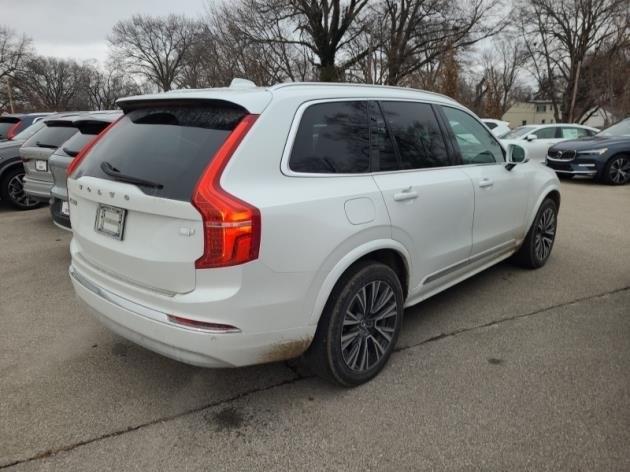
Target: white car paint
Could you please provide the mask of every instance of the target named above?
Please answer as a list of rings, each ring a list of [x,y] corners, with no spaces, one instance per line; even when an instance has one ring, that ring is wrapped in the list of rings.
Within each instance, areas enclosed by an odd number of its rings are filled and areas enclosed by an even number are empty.
[[[580,134],[589,133],[595,134],[600,131],[595,128],[577,124],[570,124],[559,123],[555,124],[528,125],[516,128],[500,139],[503,145],[516,144],[526,149],[528,157],[532,161],[544,163],[549,148],[555,144],[565,140],[581,138]],[[553,137],[548,137],[551,133],[553,130]]]
[[[500,137],[507,133],[511,131],[509,124],[509,122],[500,120],[485,118],[480,119],[491,131],[495,136]]]
[[[555,172],[530,162],[519,163],[509,170],[503,162],[364,174],[303,174],[290,171],[288,161],[303,109],[316,102],[339,100],[396,100],[448,105],[471,113],[443,95],[399,88],[332,84],[285,84],[268,88],[191,90],[125,99],[121,103],[146,100],[217,99],[233,102],[260,116],[234,153],[221,176],[220,185],[226,191],[261,210],[262,234],[258,258],[241,265],[211,269],[196,269],[194,262],[203,252],[202,219],[191,203],[148,196],[131,184],[82,176],[68,179],[71,222],[74,234],[70,248],[72,260],[69,271],[76,293],[105,325],[126,338],[164,355],[190,364],[213,367],[240,366],[296,357],[309,347],[325,304],[336,282],[353,262],[376,250],[393,249],[403,258],[408,274],[406,307],[420,301],[512,255],[521,244],[544,197],[560,188]],[[95,213],[98,202],[128,210],[124,239],[120,241],[95,232]],[[168,315],[237,327],[232,333],[173,324]]]

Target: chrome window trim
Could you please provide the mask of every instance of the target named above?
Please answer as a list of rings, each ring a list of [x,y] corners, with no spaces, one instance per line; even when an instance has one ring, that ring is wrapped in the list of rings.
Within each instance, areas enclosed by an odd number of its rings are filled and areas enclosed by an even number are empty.
[[[348,101],[364,101],[368,102],[391,101],[410,102],[431,105],[444,105],[443,102],[421,99],[383,97],[346,97],[323,99],[310,100],[302,103],[298,108],[295,113],[284,148],[281,160],[280,167],[281,173],[288,177],[325,178],[348,177],[362,177],[374,175],[417,172],[422,171],[424,172],[445,169],[449,169],[462,166],[456,165],[415,169],[405,169],[389,171],[377,171],[361,173],[319,173],[297,172],[290,169],[289,165],[289,161],[293,148],[301,119],[306,109],[313,105],[325,103],[330,103]],[[465,111],[465,109],[454,106],[447,105],[459,110]],[[482,164],[471,164],[474,165],[492,165],[492,163],[484,163]]]

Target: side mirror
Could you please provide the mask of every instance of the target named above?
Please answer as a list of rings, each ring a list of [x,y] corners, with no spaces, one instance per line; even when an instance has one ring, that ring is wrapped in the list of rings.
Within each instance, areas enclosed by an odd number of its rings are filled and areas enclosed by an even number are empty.
[[[524,163],[528,161],[526,149],[518,145],[514,144],[509,144],[507,149],[506,164],[506,170],[512,170],[518,163]]]
[[[534,140],[538,139],[536,135],[532,134],[528,135],[527,135],[525,139],[530,142],[534,141]]]

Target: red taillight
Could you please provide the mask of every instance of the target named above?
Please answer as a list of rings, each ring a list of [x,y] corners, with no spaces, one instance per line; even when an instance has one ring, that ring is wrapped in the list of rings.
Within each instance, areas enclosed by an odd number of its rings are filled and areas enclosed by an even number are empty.
[[[184,326],[199,329],[216,332],[227,333],[233,333],[240,332],[240,329],[231,325],[199,321],[172,315],[167,315],[168,320],[173,323]]]
[[[109,124],[106,128],[105,128],[89,142],[84,146],[71,162],[66,170],[66,174],[69,178],[80,164],[92,148],[116,123],[121,120],[124,115]]]
[[[8,140],[12,140],[16,135],[20,126],[20,122],[19,121],[16,123],[8,129],[7,134],[7,138]]]
[[[194,263],[197,269],[231,266],[257,259],[260,245],[261,225],[260,213],[258,209],[223,190],[220,185],[220,178],[229,160],[259,115],[246,115],[239,123],[216,153],[197,184],[192,197],[192,203],[202,216],[204,231],[204,254]]]

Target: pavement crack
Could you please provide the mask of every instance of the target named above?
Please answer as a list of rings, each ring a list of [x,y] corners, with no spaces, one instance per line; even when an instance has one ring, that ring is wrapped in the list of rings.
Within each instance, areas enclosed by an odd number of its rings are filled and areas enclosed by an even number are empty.
[[[254,394],[293,384],[314,377],[310,375],[306,375],[301,373],[295,364],[285,362],[285,366],[295,374],[293,378],[264,387],[249,390],[228,398],[193,408],[169,416],[163,417],[91,438],[60,447],[40,452],[26,459],[16,460],[0,465],[0,470],[18,465],[51,457],[57,454],[71,451],[77,448],[110,438],[116,437],[154,425],[170,421],[209,409],[236,401]],[[413,344],[396,348],[393,352],[400,352],[447,338],[511,321],[527,318],[555,309],[600,298],[622,292],[630,290],[630,286],[621,288],[598,294],[580,298],[570,301],[557,304],[526,313],[520,314],[465,328],[458,329],[447,333],[442,333]]]
[[[393,352],[399,352],[437,341],[442,339],[452,337],[472,331],[482,329],[512,321],[526,318],[559,308],[599,298],[630,290],[630,286],[628,286],[605,292],[580,298],[546,307],[530,312],[518,314],[510,317],[502,318],[478,325],[468,327],[459,329],[446,333],[442,333],[413,344],[408,345],[395,348]]]
[[[64,446],[39,452],[32,456],[25,459],[15,460],[4,464],[0,464],[0,470],[9,468],[18,465],[51,457],[63,452],[67,452],[86,445],[103,440],[115,437],[161,423],[170,421],[215,407],[230,403],[251,395],[287,385],[289,385],[304,379],[304,378],[296,374],[296,377],[264,387],[246,391],[232,397],[182,411],[182,412],[163,417],[98,436],[77,442]]]

